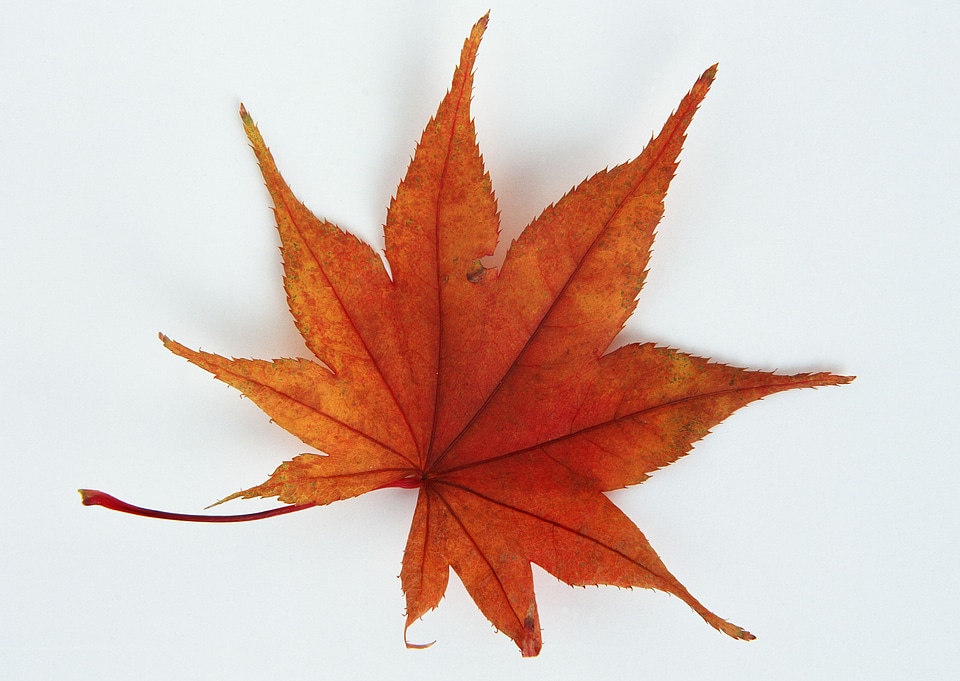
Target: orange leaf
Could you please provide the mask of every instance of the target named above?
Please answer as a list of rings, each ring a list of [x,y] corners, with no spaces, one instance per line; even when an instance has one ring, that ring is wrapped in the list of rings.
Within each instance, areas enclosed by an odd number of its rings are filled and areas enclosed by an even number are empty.
[[[480,260],[495,251],[499,229],[497,205],[481,159],[470,114],[474,60],[488,17],[483,17],[466,40],[451,88],[425,131],[388,212],[385,234],[390,276],[371,247],[310,212],[290,191],[253,121],[242,106],[241,117],[271,195],[282,242],[286,293],[297,326],[316,359],[247,360],[194,351],[161,335],[166,347],[246,394],[277,423],[323,454],[305,453],[281,465],[266,482],[226,498],[274,497],[293,506],[248,516],[189,516],[136,508],[98,491],[82,490],[85,504],[158,517],[205,521],[244,520],[328,503],[385,487],[418,489],[418,499],[400,574],[407,603],[406,627],[440,603],[451,566],[485,616],[529,657],[539,653],[541,641],[531,562],[571,585],[601,584],[658,589],[679,596],[713,627],[735,638],[752,639],[753,635],[711,613],[671,575],[639,529],[602,493],[644,481],[653,471],[680,458],[714,426],[743,405],[781,390],[845,383],[853,379],[826,373],[787,375],[731,368],[646,342],[607,351],[633,310],[646,273],[653,237],[688,125],[714,79],[716,67],[709,67],[637,159],[592,176],[542,213],[511,246],[500,271],[484,268]]]

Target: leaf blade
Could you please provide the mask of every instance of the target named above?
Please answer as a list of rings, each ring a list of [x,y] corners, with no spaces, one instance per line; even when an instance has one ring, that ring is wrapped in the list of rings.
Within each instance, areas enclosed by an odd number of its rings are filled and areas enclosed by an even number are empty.
[[[431,454],[468,415],[457,407],[462,388],[445,378],[463,375],[463,340],[475,335],[476,316],[471,313],[471,280],[477,272],[477,260],[495,250],[499,225],[496,203],[477,145],[474,125],[470,113],[474,62],[488,19],[487,15],[477,22],[465,41],[450,89],[423,133],[414,156],[390,206],[385,227],[386,252],[397,290],[399,323],[404,326],[408,340],[409,362],[418,366],[418,412],[425,416],[418,433],[426,464]]]

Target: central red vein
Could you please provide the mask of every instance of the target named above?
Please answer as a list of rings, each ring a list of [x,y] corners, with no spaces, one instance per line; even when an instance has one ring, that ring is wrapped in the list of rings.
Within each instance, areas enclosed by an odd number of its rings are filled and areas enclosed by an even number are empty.
[[[473,45],[469,54],[458,67],[458,71],[462,69],[462,78],[454,101],[454,113],[451,119],[451,128],[446,145],[445,156],[437,191],[435,206],[435,237],[434,242],[436,273],[438,334],[437,343],[437,376],[434,386],[434,403],[430,439],[420,468],[425,469],[429,465],[435,465],[430,460],[437,431],[441,384],[443,349],[443,326],[442,279],[440,271],[441,257],[441,220],[443,192],[450,166],[450,160],[458,127],[458,121],[464,98],[464,92],[473,89],[468,87],[472,80],[471,70],[476,56],[477,46]]]

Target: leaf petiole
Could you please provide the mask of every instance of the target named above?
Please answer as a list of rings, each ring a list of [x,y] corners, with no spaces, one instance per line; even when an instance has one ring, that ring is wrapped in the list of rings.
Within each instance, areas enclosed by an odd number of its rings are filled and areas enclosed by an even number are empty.
[[[175,513],[144,508],[127,503],[99,490],[79,489],[83,505],[88,506],[102,506],[111,510],[139,516],[171,520],[191,522],[222,523],[253,521],[290,513],[313,507],[314,503],[287,506],[254,513],[231,515],[212,515]]]

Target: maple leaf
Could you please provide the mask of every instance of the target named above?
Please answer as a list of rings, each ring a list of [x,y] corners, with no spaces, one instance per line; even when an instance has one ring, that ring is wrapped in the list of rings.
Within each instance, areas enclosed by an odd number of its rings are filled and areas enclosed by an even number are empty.
[[[281,426],[323,454],[304,453],[282,464],[266,482],[225,498],[275,497],[291,506],[242,516],[194,516],[142,509],[95,490],[82,490],[84,503],[155,517],[222,522],[260,518],[324,504],[392,486],[419,490],[400,575],[406,600],[406,628],[440,603],[452,567],[481,611],[529,657],[541,651],[541,635],[531,567],[533,562],[568,584],[653,588],[676,595],[719,631],[743,640],[754,636],[708,611],[667,569],[642,533],[603,493],[643,482],[652,472],[680,458],[715,425],[746,403],[786,389],[846,383],[853,378],[823,373],[787,375],[733,368],[647,342],[608,349],[634,309],[646,273],[653,237],[688,125],[714,79],[716,66],[708,68],[638,158],[588,178],[545,211],[512,243],[498,272],[481,264],[496,248],[499,229],[498,207],[481,159],[470,114],[474,59],[488,19],[484,16],[466,39],[450,90],[426,128],[387,214],[384,249],[391,275],[371,247],[310,212],[289,190],[251,117],[241,105],[240,115],[271,195],[282,244],[285,290],[297,327],[317,361],[233,359],[191,349],[160,335],[167,348],[243,392]]]

